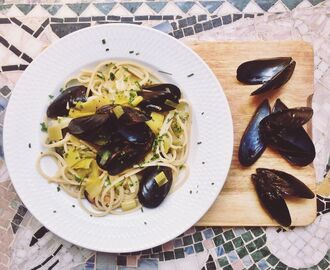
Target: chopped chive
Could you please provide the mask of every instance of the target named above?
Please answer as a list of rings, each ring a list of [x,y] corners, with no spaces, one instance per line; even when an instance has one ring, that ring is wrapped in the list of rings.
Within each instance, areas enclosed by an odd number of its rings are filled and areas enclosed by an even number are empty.
[[[138,53],[137,51],[136,56],[140,55],[139,51]]]
[[[113,80],[111,81],[115,80],[115,74],[111,72],[110,73],[110,80]]]
[[[190,73],[192,74],[187,75],[188,78],[194,76],[194,73]]]
[[[129,51],[129,54],[133,54],[135,52],[133,51]]]
[[[106,40],[104,39],[102,39],[102,44],[106,44]]]
[[[173,75],[173,74],[165,71],[159,70],[157,71],[160,73],[161,73],[169,75]]]
[[[203,143],[200,141],[196,143],[198,144],[196,145],[199,145]]]
[[[55,97],[52,95],[48,95],[49,98],[52,99]]]
[[[41,127],[41,131],[46,132],[47,132],[48,129],[45,123],[46,122],[42,122],[41,124],[40,122]]]
[[[59,184],[57,187],[57,192],[59,192],[61,190]]]
[[[143,207],[141,207],[141,211],[143,214],[144,210]]]

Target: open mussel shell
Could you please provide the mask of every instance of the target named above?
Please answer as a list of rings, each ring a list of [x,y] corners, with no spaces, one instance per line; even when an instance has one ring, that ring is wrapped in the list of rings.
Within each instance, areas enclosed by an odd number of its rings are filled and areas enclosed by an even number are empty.
[[[137,164],[143,160],[145,156],[151,149],[151,144],[144,145],[140,145],[132,144],[122,141],[120,145],[106,145],[97,153],[96,160],[99,167],[107,171],[111,175],[116,175]]]
[[[151,117],[142,111],[126,106],[122,106],[124,113],[119,119],[119,122],[126,125],[132,125],[136,124],[143,123],[151,119]]]
[[[245,62],[240,65],[237,70],[237,80],[245,84],[262,84],[268,81],[281,71],[283,70],[291,63],[292,59],[291,57],[276,57],[278,58],[259,59]]]
[[[285,226],[289,226],[291,223],[291,219],[289,211],[283,197],[286,196],[293,196],[302,198],[311,199],[315,197],[314,193],[302,182],[294,176],[289,174],[282,171],[270,169],[263,168],[259,168],[255,171],[258,173],[252,175],[252,179],[256,187],[257,193],[259,198],[272,217],[278,221],[281,225]]]
[[[292,75],[294,71],[296,63],[297,62],[293,61],[287,66],[284,69],[280,71],[270,79],[266,82],[259,88],[250,94],[253,96],[254,95],[262,94],[266,92],[271,90],[280,88],[280,87],[288,82]]]
[[[300,166],[305,166],[311,163],[315,157],[315,148],[313,143],[306,131],[301,125],[308,119],[312,116],[312,112],[311,108],[301,113],[300,111],[297,117],[293,112],[293,111],[285,113],[288,109],[286,105],[279,99],[275,102],[273,110],[275,116],[277,117],[272,118],[268,124],[264,123],[266,125],[260,129],[265,132],[264,139],[268,144],[268,145],[275,149],[286,159],[292,164]],[[275,113],[280,113],[284,112],[282,116]],[[283,124],[283,121],[290,124]]]
[[[89,142],[93,142],[97,140],[101,139],[115,131],[116,127],[110,125],[109,116],[108,114],[95,114],[93,115],[80,117],[71,120],[68,127],[68,132],[73,135],[80,139],[85,140]]]
[[[60,95],[56,97],[54,101],[48,106],[47,111],[47,116],[50,118],[55,118],[59,116],[67,116],[70,108],[75,106],[75,103],[80,101],[85,103],[86,99],[86,93],[87,89],[85,86],[79,85],[80,86],[75,86],[65,89]]]
[[[272,180],[272,185],[274,185],[278,191],[278,193],[281,193],[282,195],[293,196],[302,198],[311,199],[315,197],[315,194],[301,181],[292,175],[282,171],[271,169],[262,168],[258,168],[257,170],[256,168],[257,173],[265,176]]]
[[[154,85],[143,86],[141,90],[136,93],[143,98],[142,102],[137,106],[145,111],[149,112],[154,111],[159,112],[163,112],[172,110],[175,108],[170,104],[173,103],[178,104],[181,97],[181,92],[179,88],[175,85],[171,84],[152,84]]]
[[[154,140],[154,135],[148,126],[144,123],[139,123],[141,124],[129,125],[125,125],[119,126],[118,131],[118,133],[131,143],[138,144],[146,144]]]
[[[263,132],[273,132],[280,131],[284,129],[292,129],[294,130],[302,126],[310,120],[313,114],[312,108],[306,107],[298,107],[296,108],[288,109],[273,113],[268,116],[261,121],[260,126]]]
[[[163,201],[169,192],[173,181],[172,171],[170,168],[161,166],[151,166],[142,171],[142,176],[141,180],[138,194],[138,198],[142,206],[149,208],[154,208],[160,205]],[[167,179],[166,183],[160,186],[156,183],[155,177],[163,171]]]
[[[258,196],[262,204],[273,218],[280,224],[286,227],[291,225],[291,217],[287,206],[282,196],[278,194],[276,188],[271,184],[271,180],[263,176],[265,175],[256,174],[252,174],[252,179],[255,185]]]
[[[238,155],[239,161],[243,166],[249,166],[253,164],[262,154],[265,150],[266,146],[261,137],[259,126],[261,120],[268,116],[270,113],[270,106],[268,101],[266,98],[259,106],[251,119],[249,124],[244,133],[241,139]]]

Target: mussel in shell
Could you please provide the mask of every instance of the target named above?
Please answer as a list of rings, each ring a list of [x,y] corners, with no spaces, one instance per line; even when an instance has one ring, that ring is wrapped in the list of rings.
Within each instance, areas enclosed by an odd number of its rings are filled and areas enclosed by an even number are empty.
[[[88,142],[95,143],[99,140],[107,140],[117,129],[116,121],[115,117],[105,113],[97,114],[86,116],[76,118],[71,120],[68,127],[68,132],[73,135],[79,138]]]
[[[76,102],[83,102],[87,101],[86,96],[87,87],[80,85],[78,86],[73,86],[64,90],[60,95],[56,97],[48,107],[47,112],[47,116],[50,118],[55,118],[59,116],[67,116],[70,108],[74,107]]]
[[[137,92],[138,95],[143,97],[143,101],[139,103],[138,107],[145,111],[150,112],[154,111],[157,112],[164,112],[172,110],[175,108],[175,104],[178,104],[181,97],[181,92],[179,88],[175,85],[171,84],[152,84],[154,85],[143,86],[141,90]]]
[[[261,121],[260,128],[263,140],[266,143],[271,147],[276,150],[286,159],[294,165],[305,166],[312,162],[315,157],[315,148],[313,143],[309,136],[302,126],[304,124],[312,117],[313,112],[311,108],[301,108],[287,109],[285,105],[280,101],[276,101],[274,108],[275,112]]]
[[[142,111],[125,106],[122,105],[123,113],[118,119],[114,112],[114,105],[106,105],[97,110],[96,114],[88,116],[79,117],[72,120],[71,121],[68,127],[69,133],[83,140],[98,144],[98,140],[103,143],[109,141],[115,132],[122,134],[129,142],[145,143],[145,140],[149,140],[151,130],[143,123],[151,119],[150,117]]]
[[[170,190],[172,184],[173,178],[172,171],[170,168],[161,166],[152,166],[148,167],[142,171],[142,178],[140,182],[140,186],[138,194],[138,198],[142,206],[149,208],[155,208],[161,204],[167,195]],[[156,181],[156,177],[161,175],[167,179],[161,184]]]
[[[259,106],[255,112],[252,118],[241,139],[238,155],[239,161],[243,166],[250,166],[261,156],[265,149],[266,145],[262,139],[259,127],[260,121],[270,114],[270,107],[269,103],[266,98]]]
[[[111,144],[106,145],[97,153],[96,160],[99,167],[107,171],[111,175],[116,175],[122,172],[143,160],[147,153],[151,150],[152,142],[144,145],[131,144],[124,140],[115,145]]]
[[[277,57],[275,58],[261,59],[245,62],[240,65],[237,70],[237,80],[243,83],[248,84],[264,84],[259,88],[250,94],[252,95],[256,95],[264,93],[271,90],[280,88],[283,85],[288,82],[292,75],[294,71],[296,63],[291,57]]]
[[[314,194],[305,184],[295,177],[287,173],[281,171],[262,168],[256,169],[256,174],[252,174],[252,179],[255,185],[258,196],[262,204],[267,210],[272,217],[280,224],[284,226],[291,226],[291,217],[289,211],[284,199],[285,196],[293,196],[303,198],[310,199],[314,198]]]

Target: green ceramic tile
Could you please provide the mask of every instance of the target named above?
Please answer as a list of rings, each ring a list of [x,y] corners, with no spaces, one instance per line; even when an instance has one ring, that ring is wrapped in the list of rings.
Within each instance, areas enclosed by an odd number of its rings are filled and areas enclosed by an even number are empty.
[[[327,269],[328,265],[329,267],[329,262],[328,262],[324,259],[322,259],[318,264],[318,266],[322,269]]]
[[[246,247],[250,253],[254,251],[255,249],[256,251],[256,246],[254,242],[252,242],[248,244],[247,243]]]
[[[258,265],[253,264],[248,270],[258,270],[260,269],[256,266]]]
[[[257,248],[261,248],[265,243],[265,239],[264,238],[266,237],[260,237],[258,238],[254,241],[254,242]]]
[[[236,237],[238,238],[233,239],[234,246],[237,248],[243,245],[243,241],[241,237]]]
[[[224,270],[233,270],[233,269],[231,265],[227,265],[227,266],[222,269]]]
[[[219,258],[218,257],[218,262],[220,267],[223,267],[229,264],[229,263],[226,257],[224,256]]]
[[[229,230],[223,233],[226,240],[228,241],[234,238],[235,236],[235,235],[232,230]]]
[[[232,243],[230,242],[228,242],[223,245],[224,249],[226,252],[227,253],[228,253],[234,249],[234,247]]]
[[[263,255],[263,258],[266,258],[270,253],[269,249],[267,249],[269,248],[265,246],[264,248],[263,246],[263,248],[259,250]]]
[[[195,252],[198,253],[203,251],[204,249],[204,248],[201,242],[200,243],[194,244]]]
[[[275,266],[279,260],[278,258],[271,254],[267,259],[267,262],[271,264],[273,266]]]
[[[259,261],[264,257],[262,253],[263,252],[261,252],[258,250],[254,252],[251,254],[251,256],[254,261],[254,262],[258,262]]]
[[[264,233],[263,229],[259,228],[253,228],[251,231],[253,235],[257,237],[263,234]]]
[[[197,233],[193,234],[193,238],[195,242],[199,242],[203,240],[203,238],[201,232],[195,232]]]
[[[281,262],[280,262],[276,265],[275,269],[278,270],[286,270],[287,268],[287,266]]]
[[[223,232],[222,228],[220,227],[214,227],[213,230],[215,235],[217,235]]]
[[[183,237],[183,242],[185,246],[187,245],[191,245],[193,243],[192,236],[190,235]]]
[[[224,239],[223,239],[222,235],[219,235],[213,238],[213,239],[215,246],[219,246],[224,243]]]
[[[252,240],[253,238],[253,237],[250,231],[247,231],[247,232],[241,235],[244,241],[244,242],[248,242]]]
[[[241,258],[245,257],[248,253],[248,252],[244,246],[242,247],[241,247],[236,250],[239,257]]]

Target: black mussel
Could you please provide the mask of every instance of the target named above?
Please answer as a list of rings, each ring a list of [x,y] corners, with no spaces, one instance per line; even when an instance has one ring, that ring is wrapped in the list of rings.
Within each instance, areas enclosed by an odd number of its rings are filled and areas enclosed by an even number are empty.
[[[258,168],[257,170],[256,168],[257,174],[261,174],[268,178],[273,179],[272,182],[276,187],[282,195],[299,197],[301,198],[312,199],[316,196],[315,195],[304,183],[292,175],[282,171],[272,169]]]
[[[259,88],[250,94],[252,95],[256,95],[264,93],[271,90],[279,88],[283,85],[288,82],[292,75],[294,71],[296,63],[291,57],[276,57],[278,58],[261,59],[245,62],[238,67],[237,72],[237,80],[243,83],[248,84],[264,84]]]
[[[259,168],[255,171],[258,173],[252,175],[252,179],[256,187],[257,193],[261,202],[265,207],[273,218],[278,221],[281,225],[286,226],[290,226],[291,222],[291,219],[289,211],[283,197],[288,196],[293,196],[302,198],[311,199],[315,197],[314,193],[302,182],[294,176],[284,172],[271,169]]]
[[[99,167],[107,171],[111,175],[116,175],[137,164],[143,160],[145,156],[151,149],[152,143],[150,144],[141,145],[129,143],[126,141],[121,141],[120,144],[115,144],[117,145],[111,144],[105,145],[97,154],[96,160]]]
[[[261,121],[260,126],[261,130],[267,134],[277,132],[286,129],[296,130],[296,129],[301,127],[310,120],[313,114],[312,108],[306,107],[298,107],[296,108],[289,109],[270,114],[270,115],[265,118]]]
[[[79,117],[71,120],[68,127],[68,132],[73,135],[83,140],[90,142],[97,143],[98,140],[105,140],[113,134],[117,129],[115,117],[108,114],[102,113],[104,114],[96,114],[88,116]],[[110,120],[113,119],[113,121]]]
[[[55,99],[48,107],[47,112],[47,116],[51,118],[55,118],[59,116],[67,116],[70,108],[75,106],[75,103],[80,101],[85,103],[86,99],[86,93],[87,89],[85,86],[79,85],[80,86],[75,86],[68,88],[65,90],[57,97]]]
[[[146,144],[149,142],[154,140],[154,135],[153,133],[148,126],[144,123],[138,123],[140,124],[130,125],[123,125],[119,126],[118,131],[126,140],[132,143],[137,144]]]
[[[258,196],[262,204],[273,218],[280,224],[287,227],[291,225],[291,217],[287,206],[282,196],[278,193],[276,188],[271,184],[271,180],[262,176],[258,174],[252,174],[252,179],[255,185]]]
[[[153,85],[143,86],[141,90],[136,93],[143,98],[142,102],[137,106],[141,109],[148,112],[152,111],[161,112],[173,110],[176,106],[170,106],[174,104],[178,104],[181,97],[181,93],[180,89],[176,86],[172,84],[155,84]]]
[[[277,100],[274,106],[274,113],[270,115],[268,121],[266,118],[261,122],[260,127],[263,139],[269,146],[276,150],[286,159],[293,164],[300,166],[305,166],[311,163],[315,157],[315,148],[313,143],[309,136],[302,126],[307,121],[311,118],[313,110],[309,108],[305,108],[302,110],[298,109],[287,109],[284,103],[279,100]]]
[[[245,62],[240,65],[237,70],[237,80],[243,83],[248,84],[262,84],[274,77],[278,72],[282,71],[285,67],[289,65],[292,60],[292,57],[276,57],[278,58],[260,59]]]
[[[280,88],[283,85],[287,83],[290,79],[294,71],[296,63],[297,62],[293,61],[281,71],[278,73],[272,78],[266,82],[259,88],[250,94],[253,95],[251,96],[261,94],[271,90]]]
[[[260,134],[259,125],[262,119],[263,119],[270,114],[270,107],[269,103],[266,98],[259,106],[251,119],[249,124],[244,133],[241,139],[238,155],[239,161],[243,166],[250,166],[261,156],[265,149],[266,145],[263,141]]]
[[[115,116],[114,111],[113,111],[115,107],[119,106],[123,109],[123,113],[119,118],[118,120],[120,124],[128,125],[132,125],[145,122],[151,119],[151,117],[144,112],[140,110],[126,106],[116,105],[108,104],[110,105],[107,105],[103,106],[96,111],[96,113],[106,113]]]
[[[122,116],[119,119],[120,123],[124,124],[125,125],[132,125],[136,124],[143,123],[151,119],[151,117],[145,113],[137,109],[132,108],[127,106],[122,106],[124,112]]]
[[[173,180],[172,171],[170,168],[161,166],[152,166],[146,168],[142,173],[142,178],[140,182],[140,185],[138,194],[138,198],[142,206],[149,208],[155,208],[161,204],[167,195],[170,190]]]

